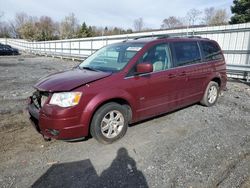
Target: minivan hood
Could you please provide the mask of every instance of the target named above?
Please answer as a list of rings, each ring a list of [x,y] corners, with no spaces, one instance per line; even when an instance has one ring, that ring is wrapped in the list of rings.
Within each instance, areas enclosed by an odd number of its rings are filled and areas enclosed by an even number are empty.
[[[53,74],[41,79],[38,83],[34,85],[35,88],[41,91],[55,92],[68,91],[69,91],[80,86],[94,81],[111,75],[113,73],[102,72],[96,71],[84,70],[77,68]]]

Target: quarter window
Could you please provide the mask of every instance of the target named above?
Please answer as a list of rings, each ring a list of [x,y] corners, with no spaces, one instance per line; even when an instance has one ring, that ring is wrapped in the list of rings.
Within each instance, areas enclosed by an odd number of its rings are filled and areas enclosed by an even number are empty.
[[[175,42],[171,45],[173,46],[173,50],[175,58],[175,66],[182,66],[191,64],[200,63],[201,61],[201,57],[199,49],[197,42]]]
[[[201,44],[201,48],[203,52],[204,58],[206,61],[213,60],[218,60],[223,59],[223,56],[220,49],[219,49],[218,45],[217,45],[213,42],[206,41],[202,41]]]

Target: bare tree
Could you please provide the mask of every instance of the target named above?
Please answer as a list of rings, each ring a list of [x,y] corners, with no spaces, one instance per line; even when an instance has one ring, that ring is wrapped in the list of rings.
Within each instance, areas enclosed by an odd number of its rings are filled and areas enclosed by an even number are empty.
[[[10,37],[10,27],[8,23],[4,22],[0,22],[0,38],[3,38]]]
[[[204,15],[202,19],[204,24],[209,25],[213,16],[214,16],[215,12],[215,8],[214,7],[210,7],[205,9],[204,10]]]
[[[223,25],[228,24],[229,16],[227,13],[226,9],[218,9],[215,13],[215,14],[212,18],[210,22],[210,25]]]
[[[36,17],[29,16],[25,13],[20,12],[22,13],[17,13],[14,20],[9,22],[9,33],[11,37],[18,38],[22,38],[30,40],[47,40],[58,39],[59,31],[58,33],[59,29],[58,24],[53,21],[52,18],[45,16],[40,17],[39,19]]]
[[[134,27],[135,31],[142,31],[144,26],[144,23],[143,18],[140,17],[140,18],[134,20]]]
[[[11,32],[11,27],[10,23],[6,22],[7,21],[2,21],[2,18],[4,18],[4,12],[0,11],[0,37],[4,38],[5,37],[12,37]]]
[[[4,12],[0,12],[0,38],[10,37],[10,27],[9,23],[6,22],[1,20],[4,16]]]
[[[15,18],[15,23],[16,27],[20,27],[24,24],[29,20],[29,16],[25,13],[23,12],[19,12],[21,13],[16,13]]]
[[[71,15],[70,13],[68,17],[67,15],[61,23],[60,28],[60,34],[62,39],[71,38],[75,38],[77,34],[77,30],[79,29],[79,25],[77,19],[74,14],[75,13],[71,13]]]
[[[17,32],[14,22],[10,21],[9,20],[10,33],[11,37],[16,38],[17,38]]]
[[[229,16],[226,10],[224,9],[216,9],[213,7],[209,7],[211,8],[206,8],[204,11],[204,15],[203,20],[204,24],[209,25],[223,25],[228,23]]]
[[[52,40],[54,37],[56,28],[55,24],[51,18],[47,16],[42,16],[41,18],[40,16],[39,23],[38,21],[35,25],[37,30],[36,35],[36,40]]]
[[[37,19],[38,18],[29,16],[27,21],[24,22],[18,29],[19,35],[20,33],[21,38],[24,38],[30,40],[34,40],[36,39],[35,34],[36,36],[37,30],[36,25]]]
[[[21,34],[22,36],[21,30],[24,24],[28,22],[29,17],[26,13],[20,12],[21,13],[16,13],[14,21],[12,21],[10,25],[11,25],[12,31],[13,31],[16,38],[20,38],[22,37]]]
[[[169,17],[163,20],[163,22],[161,26],[162,30],[163,29],[175,28],[183,26],[183,23],[182,22],[179,18],[172,16]]]
[[[197,24],[197,23],[200,19],[200,17],[202,13],[202,11],[195,9],[190,9],[187,13],[185,19],[186,17],[188,27],[189,26],[193,26]]]

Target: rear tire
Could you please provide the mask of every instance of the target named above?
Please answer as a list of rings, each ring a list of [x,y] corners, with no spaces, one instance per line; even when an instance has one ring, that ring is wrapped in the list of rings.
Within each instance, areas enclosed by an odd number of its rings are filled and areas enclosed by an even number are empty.
[[[117,103],[112,102],[110,103],[105,104],[98,109],[95,113],[92,120],[90,130],[91,135],[98,141],[104,144],[110,144],[122,138],[125,134],[127,130],[128,124],[128,110],[123,106]]]
[[[208,84],[203,97],[201,101],[199,102],[203,105],[209,107],[214,105],[217,101],[219,94],[219,87],[218,83],[214,82],[215,81],[210,81],[209,84]]]

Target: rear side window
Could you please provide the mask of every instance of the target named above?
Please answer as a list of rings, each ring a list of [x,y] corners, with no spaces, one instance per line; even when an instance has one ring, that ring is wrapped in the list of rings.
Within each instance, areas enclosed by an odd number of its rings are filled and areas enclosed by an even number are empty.
[[[201,41],[201,49],[203,52],[204,58],[206,61],[215,60],[222,60],[223,58],[223,56],[220,49],[219,50],[218,44],[217,46],[214,42],[206,41]]]
[[[182,66],[191,64],[200,63],[201,61],[201,57],[198,45],[198,43],[194,41],[195,42],[175,42],[172,44],[172,48],[175,59],[175,66]]]

